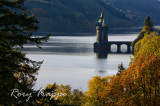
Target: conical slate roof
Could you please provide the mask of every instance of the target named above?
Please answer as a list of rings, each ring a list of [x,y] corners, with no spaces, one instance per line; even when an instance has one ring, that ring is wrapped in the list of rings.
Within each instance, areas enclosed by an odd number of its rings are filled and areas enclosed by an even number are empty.
[[[104,26],[106,26],[106,20],[104,14],[102,9],[102,11],[100,17],[97,23],[102,24]]]

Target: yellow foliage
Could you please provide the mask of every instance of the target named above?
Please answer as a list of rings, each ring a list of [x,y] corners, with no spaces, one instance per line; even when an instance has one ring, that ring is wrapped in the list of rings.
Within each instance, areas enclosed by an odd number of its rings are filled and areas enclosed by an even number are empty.
[[[139,48],[138,52],[135,53],[135,59],[139,58],[141,55],[146,55],[146,56],[152,53],[156,54],[160,54],[160,36],[156,36],[155,32],[151,33],[150,35],[146,35],[143,39],[136,43],[135,49],[138,48]],[[141,44],[139,47],[138,43],[142,43]]]
[[[105,88],[109,82],[111,78],[110,76],[104,77],[100,78],[102,77],[96,76],[92,78],[88,83],[88,91],[86,92],[88,101],[89,102],[85,104],[89,104],[93,106],[102,105],[103,105],[103,101],[104,102],[100,97],[101,92],[104,91]]]
[[[136,46],[135,45],[139,40],[144,39],[142,38],[146,35],[144,34],[148,34],[152,33],[152,32],[148,26],[144,26],[144,27],[141,31],[136,39],[132,42],[132,46]]]

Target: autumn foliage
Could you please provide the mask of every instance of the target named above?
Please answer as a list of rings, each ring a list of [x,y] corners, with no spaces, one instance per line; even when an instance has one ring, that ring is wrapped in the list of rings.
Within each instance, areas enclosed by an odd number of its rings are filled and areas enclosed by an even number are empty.
[[[133,64],[126,70],[123,72],[122,72],[120,76],[115,76],[111,79],[109,84],[107,85],[105,90],[101,93],[101,97],[105,99],[106,104],[123,105],[127,105],[125,106],[132,105],[146,105],[150,104],[150,106],[158,105],[159,104],[160,106],[160,94],[159,90],[160,80],[160,55],[158,55],[150,54],[149,56],[145,56],[143,55]]]

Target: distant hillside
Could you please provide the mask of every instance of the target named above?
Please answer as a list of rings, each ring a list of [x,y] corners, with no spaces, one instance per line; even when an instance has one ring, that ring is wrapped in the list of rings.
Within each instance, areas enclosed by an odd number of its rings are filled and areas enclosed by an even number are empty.
[[[96,21],[97,21],[103,8],[108,24],[111,27],[121,27],[128,26],[130,22],[122,12],[119,12],[106,4],[101,0],[26,0],[25,4],[25,8],[26,6],[32,14],[33,12],[37,18],[39,18],[40,23],[40,27],[39,31],[44,32],[91,32],[95,31],[95,27],[94,25]]]
[[[155,24],[160,24],[160,0],[104,0],[107,4],[113,7],[117,10],[126,14],[128,18],[129,17],[133,22],[133,23],[137,24],[139,24],[137,23],[142,24],[142,21],[143,23],[145,17],[149,15],[152,19]]]

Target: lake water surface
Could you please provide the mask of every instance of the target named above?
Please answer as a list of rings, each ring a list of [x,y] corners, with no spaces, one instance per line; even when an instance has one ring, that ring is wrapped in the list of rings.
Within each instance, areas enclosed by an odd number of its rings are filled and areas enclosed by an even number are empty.
[[[85,91],[86,91],[88,87],[87,84],[88,82],[92,77],[97,75],[102,77],[107,76],[115,75],[117,72],[118,68],[118,64],[123,63],[123,65],[127,68],[130,61],[130,56],[133,56],[130,54],[109,54],[107,59],[98,59],[93,51],[93,44],[95,41],[95,36],[81,36],[83,37],[78,36],[74,37],[75,36],[52,36],[49,41],[49,42],[43,44],[41,49],[36,48],[36,46],[28,45],[25,46],[24,52],[26,52],[28,57],[33,60],[41,61],[44,60],[38,75],[37,76],[37,81],[34,88],[39,89],[40,87],[44,87],[48,84],[58,83],[59,84],[69,85],[74,89],[79,89]],[[136,38],[138,34],[133,33],[135,34],[109,34],[109,41],[132,41]],[[115,50],[114,46],[112,49]],[[125,48],[121,48],[124,49],[125,51]]]

